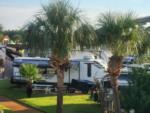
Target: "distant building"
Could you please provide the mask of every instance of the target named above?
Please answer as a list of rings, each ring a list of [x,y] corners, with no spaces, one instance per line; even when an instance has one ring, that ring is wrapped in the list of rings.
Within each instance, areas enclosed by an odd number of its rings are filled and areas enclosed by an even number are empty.
[[[144,26],[145,28],[150,27],[150,16],[145,16],[147,17],[141,17],[135,20]]]
[[[4,45],[8,44],[8,43],[10,39],[8,35],[4,35],[3,39],[3,43]]]
[[[138,22],[142,24],[147,24],[145,23],[150,22],[150,16],[145,16],[147,17],[143,17],[136,19],[137,21]]]

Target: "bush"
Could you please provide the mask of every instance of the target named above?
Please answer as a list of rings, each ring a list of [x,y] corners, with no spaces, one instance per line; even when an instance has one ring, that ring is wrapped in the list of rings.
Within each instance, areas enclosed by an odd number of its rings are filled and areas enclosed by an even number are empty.
[[[121,92],[121,103],[122,107],[128,111],[131,109],[135,109],[135,112],[138,113],[150,113],[150,108],[149,110],[150,104],[150,86],[149,88],[150,82],[150,73],[143,69],[134,69],[132,73],[131,74],[129,83],[130,83],[129,87],[124,88]]]

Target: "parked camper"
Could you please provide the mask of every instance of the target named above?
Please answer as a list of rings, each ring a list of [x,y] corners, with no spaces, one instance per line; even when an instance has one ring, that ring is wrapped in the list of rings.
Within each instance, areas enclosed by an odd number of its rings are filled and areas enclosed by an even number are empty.
[[[94,81],[94,77],[96,77],[100,78],[106,75],[105,68],[105,67],[101,61],[97,61],[94,59],[88,59],[87,57],[83,59],[71,59],[70,61],[70,65],[71,65],[69,69],[65,72],[65,76],[64,81],[66,83],[71,83],[72,79],[81,80],[83,80]],[[18,82],[25,81],[25,80],[20,74],[19,69],[20,65],[26,63],[38,65],[36,66],[39,67],[40,71],[42,75],[42,81],[44,81],[50,83],[56,83],[57,81],[57,79],[56,74],[54,69],[50,66],[51,62],[48,58],[29,57],[17,57],[19,58],[15,58],[13,64],[13,74],[12,79],[13,83]]]
[[[0,57],[5,60],[6,56],[6,51],[5,46],[0,44]]]

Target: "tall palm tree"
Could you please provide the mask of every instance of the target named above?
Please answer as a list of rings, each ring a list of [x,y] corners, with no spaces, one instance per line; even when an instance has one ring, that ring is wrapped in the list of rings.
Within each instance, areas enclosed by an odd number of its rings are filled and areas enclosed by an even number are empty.
[[[115,113],[120,113],[120,105],[118,89],[117,79],[120,73],[120,72],[122,65],[123,56],[128,55],[133,55],[138,53],[138,49],[142,43],[143,41],[144,32],[143,31],[139,25],[138,27],[138,23],[136,23],[135,19],[132,13],[124,14],[126,15],[112,13],[108,12],[110,13],[102,14],[100,17],[98,21],[100,29],[96,31],[98,32],[97,33],[100,45],[108,49],[112,52],[113,55],[111,56],[109,61],[108,64],[108,72],[111,78],[111,82],[114,94],[115,109]]]
[[[53,68],[56,70],[57,76],[57,113],[62,113],[63,107],[62,109],[63,101],[64,79],[64,72],[66,68],[68,68],[70,54],[71,54],[72,49],[77,47],[80,48],[84,49],[86,47],[90,48],[94,44],[91,42],[94,42],[96,35],[92,26],[83,21],[80,16],[80,11],[77,9],[73,8],[69,1],[66,1],[58,0],[46,6],[43,6],[43,15],[38,15],[35,22],[31,23],[29,27],[28,28],[27,33],[29,36],[27,42],[30,48],[36,51],[47,51],[47,50],[51,51],[51,59]],[[30,41],[31,39],[33,43],[34,41],[33,45]],[[38,29],[37,31],[34,29]],[[40,33],[41,35],[38,34]]]

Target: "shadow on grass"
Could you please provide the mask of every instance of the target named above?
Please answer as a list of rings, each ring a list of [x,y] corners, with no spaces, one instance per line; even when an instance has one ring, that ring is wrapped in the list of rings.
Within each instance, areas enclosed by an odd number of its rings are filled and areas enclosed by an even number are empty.
[[[66,104],[68,105],[64,105],[63,108],[63,112],[66,113],[99,113],[100,111],[100,105],[98,104]],[[41,110],[46,112],[47,113],[56,113],[56,105],[52,105],[54,106],[44,106],[40,107]]]
[[[28,98],[26,94],[26,90],[25,87],[17,87],[17,86],[10,83],[11,82],[7,80],[7,82],[5,79],[4,81],[0,81],[0,96],[2,96],[17,100],[21,99]],[[56,96],[56,92],[52,94],[45,94],[44,90],[43,92],[34,92],[31,97],[32,98],[47,97],[52,96]],[[71,96],[78,95],[76,94],[64,94],[64,96]],[[84,95],[82,94],[78,94],[79,95]]]
[[[9,97],[7,98],[16,99],[20,99],[27,98],[26,92],[26,88],[22,86],[21,88],[21,86],[17,86],[13,84],[10,83],[10,80],[1,80],[0,83],[0,96]],[[33,93],[31,98],[42,97],[52,96],[56,95],[56,93],[52,94],[45,94],[44,90],[43,92],[37,92]],[[69,93],[71,94],[66,93],[63,95],[69,96],[80,95],[84,95],[82,94],[77,94],[71,93],[73,94]]]
[[[21,86],[17,86],[13,84],[11,84],[9,80],[1,80],[0,83],[0,96],[2,96],[14,99],[18,99],[27,98],[26,92],[26,88],[22,86],[21,88]],[[36,93],[32,94],[32,97],[41,97],[50,96],[48,95],[47,95],[43,92],[39,92],[41,93]]]

